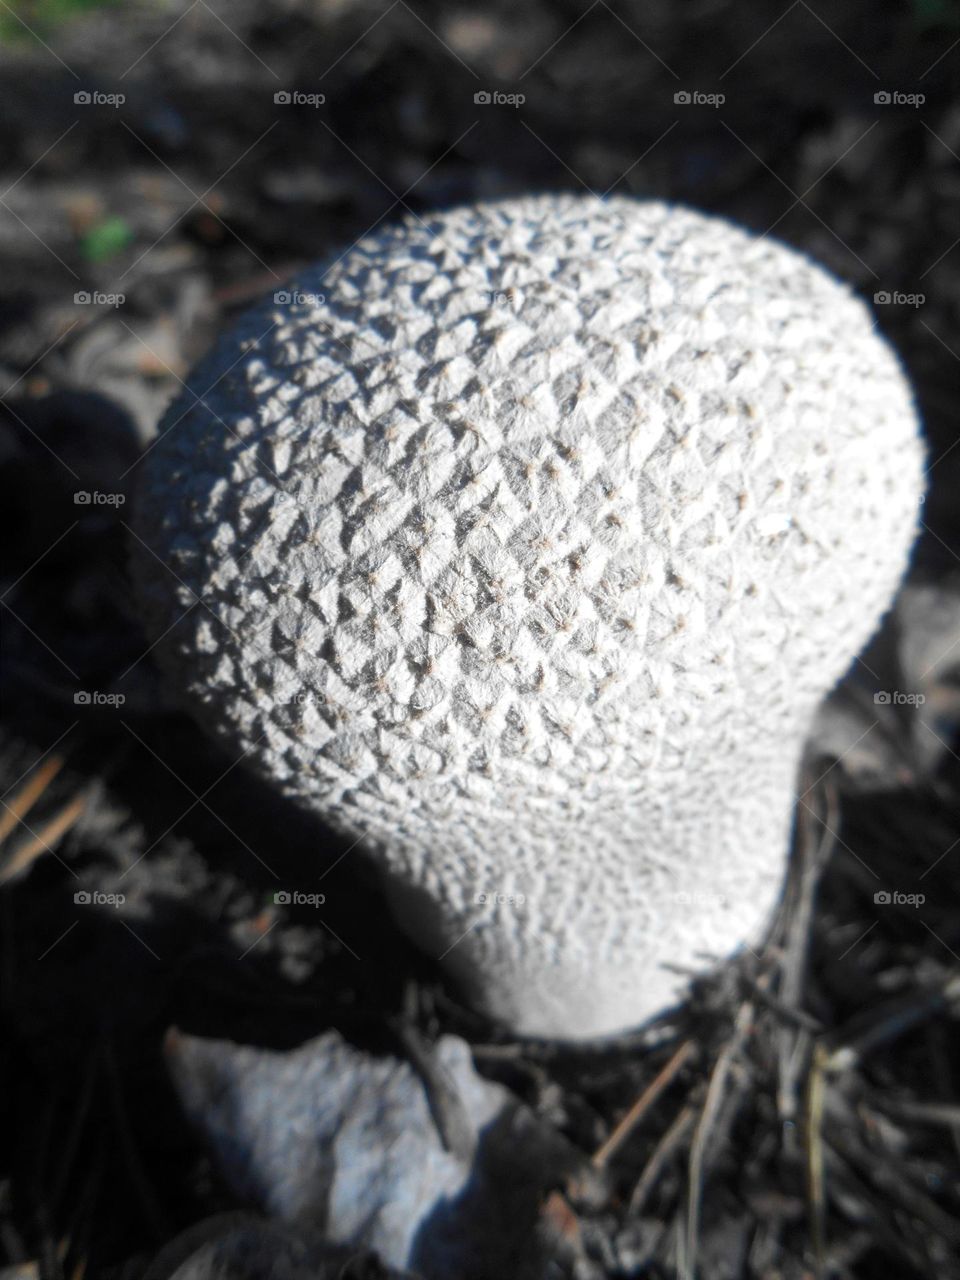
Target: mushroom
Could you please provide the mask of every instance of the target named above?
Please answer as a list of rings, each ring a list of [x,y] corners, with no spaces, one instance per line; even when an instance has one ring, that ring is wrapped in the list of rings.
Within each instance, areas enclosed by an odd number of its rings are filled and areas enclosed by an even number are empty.
[[[621,1032],[682,998],[688,979],[762,936],[785,877],[799,760],[813,714],[888,609],[908,559],[922,493],[922,451],[912,397],[897,361],[851,290],[797,252],[711,216],[661,203],[547,194],[416,216],[368,236],[241,318],[199,365],[144,463],[132,568],[163,663],[200,718],[281,791],[357,842],[381,869],[398,921],[457,978],[470,1001],[521,1034],[577,1039]]]

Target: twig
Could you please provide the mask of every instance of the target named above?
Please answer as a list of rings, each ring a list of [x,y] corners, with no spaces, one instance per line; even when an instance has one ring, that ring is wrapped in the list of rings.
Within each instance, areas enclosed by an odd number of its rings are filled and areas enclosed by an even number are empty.
[[[757,996],[758,1000],[773,1012],[783,1021],[799,1032],[809,1032],[816,1035],[824,1031],[821,1021],[805,1010],[791,1007],[763,988],[757,981],[750,983],[751,990]]]
[[[682,1044],[622,1118],[591,1159],[595,1168],[600,1169],[605,1166],[660,1095],[668,1086],[695,1051],[695,1045],[691,1039]]]

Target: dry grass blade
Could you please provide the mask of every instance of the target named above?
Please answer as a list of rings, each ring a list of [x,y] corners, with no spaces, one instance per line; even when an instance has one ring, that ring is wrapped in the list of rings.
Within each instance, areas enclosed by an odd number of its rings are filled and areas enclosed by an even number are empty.
[[[810,1210],[811,1232],[817,1277],[823,1276],[825,1257],[825,1172],[822,1130],[824,1103],[825,1073],[829,1056],[821,1044],[816,1044],[813,1051],[813,1059],[807,1081],[806,1110],[806,1142],[808,1194]]]
[[[53,755],[40,767],[17,793],[9,804],[4,805],[4,811],[0,818],[0,841],[4,840],[27,815],[62,768],[65,762],[62,756]]]
[[[835,845],[834,834],[839,814],[839,806],[835,788],[827,784],[818,789],[825,811],[820,819],[822,826],[819,838],[813,829],[814,816],[801,805],[799,811],[799,855],[800,869],[796,892],[796,906],[788,921],[782,961],[779,1002],[785,1010],[800,1012],[810,942],[815,895],[821,872]],[[785,1025],[778,1030],[778,1111],[782,1120],[793,1120],[797,1114],[799,1084],[809,1059],[811,1036],[803,1029],[794,1033]]]
[[[711,1075],[701,1115],[696,1127],[691,1145],[688,1168],[688,1196],[687,1219],[681,1274],[684,1280],[694,1280],[698,1250],[699,1225],[703,1186],[704,1158],[724,1097],[727,1081],[733,1061],[741,1050],[745,1039],[753,1024],[755,1013],[755,1005],[748,1001],[741,1005],[735,1021],[733,1034],[718,1056]]]
[[[937,1015],[948,1016],[953,1005],[960,1001],[960,975],[951,974],[941,985],[920,995],[912,991],[904,996],[898,997],[851,1020],[824,1038],[824,1045],[829,1051],[829,1069],[847,1069],[881,1046],[892,1043]]]
[[[476,1141],[464,1103],[453,1081],[439,1062],[434,1051],[422,1038],[412,1024],[397,1024],[397,1033],[413,1067],[423,1083],[429,1110],[444,1148],[464,1160],[472,1159]]]
[[[824,1161],[836,1201],[845,1205],[845,1216],[864,1224],[871,1247],[882,1249],[888,1258],[902,1259],[912,1270],[909,1275],[933,1276],[938,1274],[929,1264],[930,1260],[923,1250],[919,1251],[905,1229],[909,1220],[902,1212],[903,1205],[878,1202],[875,1190],[864,1176],[862,1169],[856,1167],[829,1143],[824,1142]],[[848,1247],[850,1237],[845,1233],[831,1243],[830,1260],[832,1265],[828,1274],[832,1280]]]
[[[678,1049],[619,1122],[605,1141],[592,1157],[592,1165],[598,1169],[603,1168],[661,1094],[665,1090],[694,1052],[695,1046],[693,1041],[687,1040]]]
[[[831,1102],[827,1092],[830,1075],[854,1071],[866,1051],[891,1042],[939,1012],[945,1012],[956,995],[960,980],[953,976],[940,988],[918,1000],[915,993],[899,998],[815,1042],[806,1088],[805,1141],[809,1210],[816,1276],[827,1274],[826,1214],[827,1210],[826,1171],[841,1157],[852,1175],[857,1170],[864,1184],[889,1197],[891,1209],[906,1205],[913,1216],[922,1220],[942,1239],[960,1243],[960,1235],[952,1219],[935,1205],[921,1189],[910,1184],[911,1168],[886,1147],[879,1155],[864,1145],[850,1130],[844,1116],[831,1116],[830,1139],[824,1137],[824,1122]],[[960,1109],[952,1106],[934,1106],[905,1100],[903,1116],[954,1127],[960,1117]],[[897,1104],[881,1098],[875,1105],[896,1115]],[[897,1239],[900,1247],[916,1255],[918,1249],[901,1236]],[[870,1200],[861,1196],[866,1207]]]
[[[78,1190],[76,1201],[68,1223],[66,1234],[61,1246],[61,1259],[65,1275],[71,1280],[82,1280],[87,1270],[89,1248],[97,1204],[102,1191],[104,1164],[102,1146]]]
[[[687,1103],[659,1141],[632,1193],[629,1204],[630,1215],[639,1215],[668,1161],[683,1142],[693,1127],[696,1113],[694,1107]]]
[[[122,1077],[113,1047],[108,1039],[101,1042],[102,1061],[104,1066],[108,1100],[115,1124],[117,1147],[122,1156],[132,1190],[136,1196],[143,1219],[154,1239],[154,1248],[170,1238],[170,1231],[163,1206],[155,1190],[149,1169],[144,1164],[129,1118]]]
[[[27,869],[42,852],[52,852],[52,848],[77,822],[85,810],[88,799],[82,795],[78,795],[54,816],[36,833],[15,850],[0,872],[0,885],[5,884]]]
[[[830,1152],[839,1153],[880,1195],[880,1203],[889,1205],[892,1211],[925,1222],[936,1236],[949,1243],[955,1251],[960,1245],[960,1225],[953,1214],[947,1212],[931,1198],[928,1178],[897,1150],[897,1142],[891,1141],[882,1127],[870,1123],[857,1127],[834,1123],[842,1114],[843,1104],[836,1105],[836,1093],[832,1090],[824,1096],[825,1112],[828,1122],[824,1139],[828,1160]]]
[[[79,1085],[75,1107],[59,1153],[57,1171],[51,1183],[51,1201],[55,1209],[63,1209],[68,1180],[76,1171],[75,1165],[84,1129],[89,1119],[100,1069],[99,1052],[96,1048],[88,1053],[82,1073],[78,1071]]]
[[[906,1119],[932,1124],[960,1128],[960,1105],[944,1103],[931,1103],[913,1102],[909,1100],[897,1100],[886,1098],[880,1104],[887,1113]]]

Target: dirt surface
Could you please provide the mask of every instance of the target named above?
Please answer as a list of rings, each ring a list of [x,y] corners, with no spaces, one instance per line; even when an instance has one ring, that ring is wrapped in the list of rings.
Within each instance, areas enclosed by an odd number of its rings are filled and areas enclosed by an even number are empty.
[[[861,672],[843,693],[878,746],[865,770],[821,739],[812,743],[785,906],[762,955],[747,954],[695,988],[688,1008],[646,1033],[592,1049],[517,1042],[475,1017],[394,928],[356,853],[277,802],[182,714],[154,668],[126,573],[127,501],[159,414],[214,335],[244,303],[279,288],[295,269],[402,212],[533,190],[584,189],[684,201],[804,249],[867,296],[914,383],[929,445],[930,487],[911,581],[948,609],[960,593],[960,453],[957,428],[960,288],[960,106],[950,92],[960,65],[960,7],[951,0],[826,6],[711,3],[470,5],[259,2],[92,6],[44,0],[0,7],[0,489],[4,707],[0,988],[0,1258],[19,1275],[134,1277],[177,1232],[236,1204],[180,1111],[162,1062],[169,1027],[255,1044],[292,1047],[332,1026],[369,1052],[403,1054],[410,1027],[427,1042],[450,1030],[471,1042],[479,1070],[508,1085],[598,1166],[590,1187],[563,1182],[543,1208],[544,1276],[960,1277],[960,1073],[958,1069],[960,778],[953,742],[960,635],[937,642],[936,718],[918,728],[907,711],[871,726],[875,684]],[[327,867],[325,913],[275,903],[278,886],[312,890]],[[664,1080],[640,1118],[603,1150],[619,1122],[666,1066]],[[899,642],[889,627],[867,669]],[[874,901],[889,889],[924,902]],[[922,640],[929,616],[908,624]]]

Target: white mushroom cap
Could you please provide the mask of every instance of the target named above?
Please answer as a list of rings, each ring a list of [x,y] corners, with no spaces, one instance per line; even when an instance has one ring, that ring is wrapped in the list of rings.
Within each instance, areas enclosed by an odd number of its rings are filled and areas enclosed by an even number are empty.
[[[637,1025],[681,997],[686,977],[761,936],[784,877],[799,757],[814,709],[873,631],[897,588],[915,533],[923,457],[910,392],[896,360],[849,289],[796,252],[719,220],[667,204],[561,195],[512,200],[404,220],[302,276],[289,297],[251,310],[199,365],[145,464],[133,565],[164,662],[199,714],[281,790],[361,841],[383,868],[400,922],[459,978],[475,1003],[521,1032],[579,1039]]]

